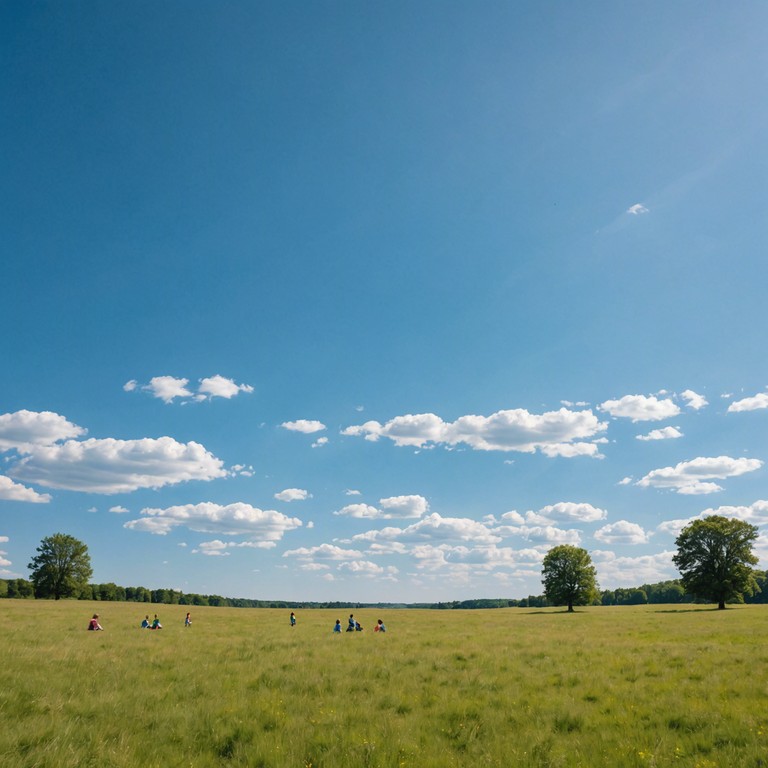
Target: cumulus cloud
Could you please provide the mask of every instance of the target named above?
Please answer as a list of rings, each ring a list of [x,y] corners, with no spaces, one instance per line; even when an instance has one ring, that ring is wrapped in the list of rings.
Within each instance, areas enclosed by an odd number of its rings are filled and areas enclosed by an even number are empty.
[[[584,441],[595,436],[607,427],[589,410],[575,411],[562,408],[557,411],[534,415],[523,409],[499,411],[489,416],[466,415],[453,422],[446,422],[432,413],[399,416],[383,424],[371,421],[344,429],[341,434],[352,436],[363,436],[366,440],[375,441],[385,436],[399,446],[425,447],[442,444],[448,446],[464,444],[476,450],[491,451],[515,451],[531,453],[539,450],[552,456],[596,455],[597,449]]]
[[[300,420],[285,422],[280,425],[283,428],[290,431],[295,431],[307,434],[311,434],[320,431],[325,430],[326,427],[321,421],[301,419]]]
[[[289,558],[293,557],[301,560],[314,561],[337,561],[363,559],[363,552],[353,549],[347,549],[330,544],[324,544],[312,547],[304,547],[286,551],[282,554],[284,558]]]
[[[357,496],[362,495],[360,491],[356,489],[346,489],[344,492],[345,495],[350,496]]]
[[[125,514],[129,513],[129,511],[126,507],[118,505],[119,506],[114,506],[109,509],[109,512],[119,514]]]
[[[631,545],[647,543],[649,539],[649,534],[639,525],[625,520],[621,520],[614,523],[605,525],[599,529],[594,533],[594,538],[606,544],[627,544]]]
[[[648,213],[649,209],[645,206],[639,203],[635,203],[626,210],[626,213],[633,215],[640,215]]]
[[[682,437],[684,435],[677,428],[670,426],[654,430],[645,435],[637,435],[636,439],[643,441],[654,441],[659,440],[674,439]]]
[[[228,542],[224,542],[220,540],[212,540],[214,541],[202,542],[197,548],[192,550],[190,554],[201,554],[207,556],[228,556],[232,553],[226,550],[233,548],[245,548],[270,549],[276,547],[276,542],[272,540],[262,541]]]
[[[698,410],[708,405],[708,402],[704,396],[698,394],[692,390],[688,389],[681,393],[681,397],[686,400],[686,405],[694,410]]]
[[[421,518],[429,509],[428,501],[422,496],[418,495],[405,495],[379,499],[379,508],[364,504],[351,504],[346,506],[334,513],[335,515],[355,518],[378,519],[398,519]]]
[[[230,399],[241,392],[251,393],[255,390],[251,385],[245,384],[237,384],[232,380],[217,374],[211,377],[201,379],[198,389],[198,393],[207,398],[219,397],[227,399]]]
[[[332,513],[337,516],[347,517],[359,519],[374,519],[380,517],[380,511],[375,507],[361,503],[347,505]]]
[[[188,398],[194,395],[187,387],[190,379],[184,378],[176,378],[172,376],[156,376],[151,379],[148,385],[143,386],[142,389],[149,392],[155,397],[162,400],[167,404],[171,403],[175,398]]]
[[[581,542],[581,532],[576,529],[565,529],[549,524],[533,525],[527,523],[520,525],[503,525],[493,528],[493,532],[502,536],[515,536],[535,545],[548,545],[571,544],[576,545]]]
[[[596,569],[599,582],[602,588],[613,589],[620,587],[634,587],[640,584],[653,583],[675,578],[679,576],[672,559],[674,551],[667,551],[652,555],[646,555],[635,557],[617,557],[613,552],[596,550],[590,553]]]
[[[680,412],[679,408],[670,398],[659,400],[656,396],[633,395],[627,395],[617,400],[608,400],[599,405],[598,409],[607,413],[614,417],[629,418],[632,422],[645,421],[656,421],[677,416]]]
[[[26,456],[14,465],[8,473],[13,478],[53,488],[108,494],[134,491],[140,488],[157,488],[189,480],[208,480],[227,476],[222,462],[196,442],[180,443],[169,437],[155,439],[147,438],[134,440],[92,439],[80,442],[70,440],[61,445],[32,447]]]
[[[173,506],[164,509],[156,508],[145,508],[141,512],[142,517],[126,522],[123,527],[128,529],[163,535],[178,527],[184,527],[197,532],[231,535],[247,535],[253,540],[264,542],[273,542],[280,541],[286,533],[301,526],[302,521],[273,510],[263,510],[242,502],[222,505],[211,502]]]
[[[727,412],[740,412],[756,410],[768,408],[768,393],[758,393],[757,395],[732,402],[728,407]]]
[[[700,457],[690,461],[678,463],[675,467],[667,467],[654,470],[635,483],[642,487],[669,488],[680,494],[692,495],[713,493],[722,490],[722,486],[710,481],[733,477],[757,470],[763,465],[762,460],[742,458],[736,459],[726,456],[708,458]]]
[[[391,581],[398,572],[397,568],[393,566],[381,566],[370,561],[362,560],[351,560],[339,564],[336,570],[359,576],[383,578]]]
[[[727,505],[704,510],[698,517],[705,517],[711,515],[716,515],[743,520],[751,524],[761,526],[768,525],[768,501],[764,500],[758,500],[749,505],[743,505],[735,506]]]
[[[527,515],[526,520],[532,520],[548,522],[557,522],[562,521],[588,523],[602,520],[607,517],[607,512],[588,503],[558,502],[558,503],[541,508],[535,516]]]
[[[130,380],[123,385],[123,389],[128,392],[135,391],[139,388],[162,400],[167,404],[171,403],[178,398],[183,401],[197,401],[210,400],[216,397],[230,399],[241,392],[250,393],[254,391],[253,386],[246,384],[238,384],[233,380],[217,375],[200,379],[196,393],[189,386],[189,379],[185,377],[177,377],[166,375],[153,377],[148,384],[140,387],[136,380]]]
[[[325,446],[328,442],[328,438],[324,436],[319,438],[314,442],[311,445],[312,448],[319,448]]]
[[[70,422],[64,417],[52,412],[34,412],[26,410],[19,411],[0,415],[0,452],[15,450],[21,453],[27,453],[39,446],[49,446],[64,440],[80,437],[86,434],[86,430]]]
[[[0,475],[0,500],[33,503],[49,503],[52,497],[48,494],[41,494],[20,484],[14,483],[10,478]]]
[[[379,530],[375,530],[353,536],[352,541],[366,541],[373,542],[396,541],[411,543],[417,543],[435,541],[472,541],[478,543],[494,544],[500,541],[501,537],[492,532],[483,524],[467,518],[445,518],[436,513],[432,513],[418,522],[404,528],[388,527]]]
[[[301,501],[313,497],[307,490],[295,488],[288,488],[273,495],[275,499],[286,502]]]

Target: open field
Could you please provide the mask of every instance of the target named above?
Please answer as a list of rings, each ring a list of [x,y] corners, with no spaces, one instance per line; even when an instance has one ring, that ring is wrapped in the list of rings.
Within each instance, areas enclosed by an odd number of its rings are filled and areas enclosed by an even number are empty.
[[[279,766],[323,768],[419,766],[768,766],[768,606],[738,606],[722,612],[699,606],[654,606],[582,609],[570,616],[557,610],[426,611],[402,610],[382,614],[389,632],[382,636],[372,632],[378,612],[356,609],[364,633],[332,635],[335,618],[345,621],[349,611],[298,611],[298,626],[289,627],[289,611],[192,607],[193,627],[183,628],[186,606],[0,600],[0,764],[5,768],[108,766]],[[165,629],[154,633],[137,627],[147,611],[158,612]],[[93,612],[99,612],[105,632],[84,631]]]

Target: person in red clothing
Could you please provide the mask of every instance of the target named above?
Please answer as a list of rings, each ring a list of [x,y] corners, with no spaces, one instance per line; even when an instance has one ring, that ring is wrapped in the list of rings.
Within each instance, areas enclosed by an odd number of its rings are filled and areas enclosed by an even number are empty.
[[[94,614],[88,625],[88,630],[94,631],[99,630],[103,630],[103,628],[99,622],[99,614]]]

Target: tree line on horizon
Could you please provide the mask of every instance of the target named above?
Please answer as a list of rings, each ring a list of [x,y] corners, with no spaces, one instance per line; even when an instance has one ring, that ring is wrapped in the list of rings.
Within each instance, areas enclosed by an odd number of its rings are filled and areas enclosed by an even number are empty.
[[[759,561],[751,550],[759,532],[757,527],[741,520],[713,515],[690,522],[676,538],[677,552],[673,558],[682,578],[634,587],[600,591],[597,583],[596,572],[587,550],[568,544],[554,546],[544,557],[542,568],[543,595],[517,599],[480,599],[431,603],[368,603],[336,601],[289,601],[236,598],[184,592],[172,589],[151,590],[145,587],[124,587],[111,583],[97,584],[89,583],[92,573],[87,546],[73,537],[59,533],[43,539],[29,566],[31,579],[0,579],[0,598],[75,599],[197,606],[271,608],[363,608],[368,607],[454,609],[566,606],[571,613],[575,605],[633,605],[671,603],[716,602],[721,610],[728,603],[768,603],[768,571],[758,571],[753,567]]]

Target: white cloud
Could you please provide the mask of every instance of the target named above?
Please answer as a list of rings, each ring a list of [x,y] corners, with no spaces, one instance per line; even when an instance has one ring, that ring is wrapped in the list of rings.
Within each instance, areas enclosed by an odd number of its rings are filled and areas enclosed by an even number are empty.
[[[659,524],[656,529],[658,532],[670,535],[676,538],[684,527],[697,517],[689,517],[691,518],[675,519],[665,521]]]
[[[617,400],[608,400],[599,405],[598,409],[607,413],[614,417],[629,418],[634,422],[643,421],[658,421],[678,415],[680,411],[679,407],[670,399],[659,400],[656,396],[627,395]]]
[[[741,399],[730,404],[727,410],[728,413],[737,412],[743,412],[768,408],[768,393],[758,393],[757,395]]]
[[[273,495],[275,499],[286,502],[301,501],[312,497],[312,494],[303,489],[293,488],[287,488],[280,492]]]
[[[708,402],[704,396],[698,394],[692,390],[688,389],[681,393],[681,395],[686,401],[686,405],[694,410],[698,410],[708,405]]]
[[[670,426],[654,430],[645,435],[637,435],[636,439],[643,441],[652,441],[670,439],[674,439],[682,437],[683,435],[677,428]]]
[[[2,535],[4,536],[0,536],[0,543],[8,543],[10,540],[8,536]]]
[[[373,577],[383,577],[386,579],[392,579],[398,573],[398,569],[393,566],[381,566],[370,561],[360,560],[353,560],[340,563],[337,570],[341,572],[345,572],[360,576]]]
[[[230,399],[241,392],[251,393],[255,390],[251,385],[243,384],[237,384],[232,380],[217,374],[211,377],[201,379],[198,390],[201,395],[209,398],[218,397]]]
[[[22,453],[29,453],[34,447],[52,445],[60,441],[79,437],[85,435],[87,430],[70,422],[64,417],[52,412],[34,412],[26,410],[19,411],[0,415],[0,452],[16,450]]]
[[[223,463],[197,442],[180,443],[169,437],[147,438],[135,440],[91,439],[82,442],[68,441],[62,445],[33,447],[27,456],[14,465],[8,474],[15,478],[52,488],[108,494],[133,491],[142,488],[157,488],[189,480],[209,480],[226,476]]]
[[[538,449],[551,455],[596,455],[596,449],[578,441],[591,438],[607,427],[589,410],[575,412],[562,407],[557,411],[536,415],[522,409],[499,411],[487,417],[474,415],[463,416],[453,422],[446,422],[432,413],[398,416],[384,424],[374,421],[344,429],[342,435],[362,436],[371,441],[386,437],[399,446],[425,447],[440,444],[451,446],[465,444],[476,450],[517,451],[531,453]]]
[[[538,517],[548,522],[555,522],[562,521],[588,523],[605,519],[608,516],[606,511],[587,503],[563,502],[558,503],[541,508],[538,513]]]
[[[8,477],[0,475],[0,500],[33,503],[49,503],[52,497],[48,494],[40,494],[35,491],[20,484],[15,483]]]
[[[347,489],[343,492],[348,496],[357,496],[361,495],[361,491],[354,489]]]
[[[639,525],[625,520],[621,520],[614,523],[605,525],[599,529],[594,533],[594,538],[606,544],[641,544],[649,542],[649,534]]]
[[[309,434],[324,430],[327,428],[321,421],[301,419],[295,421],[283,422],[280,426],[287,430],[300,432],[305,434]]]
[[[375,507],[363,503],[347,505],[333,513],[334,515],[359,519],[375,519],[380,517],[380,511]]]
[[[521,525],[505,525],[494,528],[493,532],[502,536],[514,536],[519,537],[528,542],[540,545],[545,544],[549,545],[566,544],[579,544],[581,540],[581,532],[576,529],[564,529],[549,524],[533,525],[527,524]]]
[[[142,517],[125,523],[124,528],[164,535],[176,527],[184,527],[197,532],[231,535],[248,535],[253,541],[270,542],[280,541],[286,533],[301,526],[302,522],[298,519],[289,517],[273,510],[263,510],[242,502],[222,505],[211,502],[174,506],[163,509],[146,508],[141,511]],[[255,546],[251,543],[242,546]]]
[[[500,537],[490,530],[483,524],[467,518],[443,518],[437,513],[432,513],[418,522],[403,529],[394,527],[387,527],[380,530],[375,530],[353,536],[352,541],[368,541],[372,542],[395,541],[410,543],[416,543],[436,541],[472,541],[478,543],[494,544],[500,541]]]
[[[618,485],[628,485],[632,483],[633,482],[633,478],[631,476],[627,476],[618,482]]]
[[[698,517],[705,517],[711,515],[718,515],[731,518],[736,518],[757,526],[768,525],[768,501],[764,500],[758,500],[747,506],[722,506],[715,508],[710,508],[703,511]]]
[[[646,555],[635,557],[617,557],[613,552],[596,550],[590,553],[597,572],[598,581],[603,589],[614,589],[620,587],[634,587],[646,583],[654,583],[679,577],[679,575],[672,561],[674,551],[667,551],[652,555]]]
[[[124,514],[129,513],[129,511],[126,507],[122,506],[114,506],[109,509],[109,513],[110,512],[118,514]]]
[[[228,556],[232,553],[226,550],[233,548],[245,548],[268,549],[274,548],[276,544],[274,540],[260,541],[231,542],[224,542],[220,540],[215,540],[207,542],[202,542],[198,548],[192,550],[190,554],[200,554],[208,556]]]
[[[726,456],[709,458],[700,457],[690,461],[678,463],[675,467],[667,467],[653,470],[635,484],[644,487],[669,488],[680,494],[692,495],[712,493],[723,489],[718,484],[708,481],[738,476],[759,469],[763,464],[761,460],[742,458],[736,459]]]
[[[123,385],[123,391],[130,392],[136,390],[138,383],[136,380],[130,380]]]
[[[187,398],[192,397],[193,393],[187,388],[189,381],[187,378],[176,378],[172,376],[156,376],[151,379],[148,385],[145,385],[142,389],[149,392],[155,397],[162,400],[167,404],[171,403],[175,398]]]
[[[312,448],[317,448],[325,446],[328,442],[328,438],[324,436],[319,438],[314,442],[311,445]]]
[[[337,561],[361,559],[364,555],[358,550],[350,549],[346,549],[330,544],[323,544],[312,547],[304,547],[285,551],[282,556],[284,557],[294,557],[301,560],[314,561]]]
[[[421,518],[429,509],[429,504],[423,496],[417,495],[398,496],[379,499],[380,508],[361,503],[347,505],[334,513],[334,515],[354,518],[377,519],[398,519]]]
[[[640,215],[648,213],[649,209],[645,206],[639,203],[635,203],[626,210],[626,213],[633,215]]]

